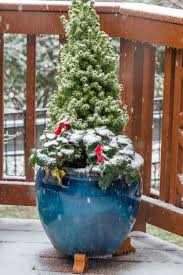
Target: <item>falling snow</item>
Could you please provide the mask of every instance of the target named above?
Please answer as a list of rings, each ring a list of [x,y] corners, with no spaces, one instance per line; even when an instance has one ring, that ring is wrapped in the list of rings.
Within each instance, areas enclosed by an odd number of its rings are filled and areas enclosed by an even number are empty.
[[[91,200],[88,196],[87,201],[87,203],[90,204],[91,202]]]

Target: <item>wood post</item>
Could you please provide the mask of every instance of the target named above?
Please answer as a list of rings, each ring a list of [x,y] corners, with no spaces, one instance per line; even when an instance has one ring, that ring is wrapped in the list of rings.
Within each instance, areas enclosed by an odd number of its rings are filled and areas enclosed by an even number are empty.
[[[175,67],[175,61],[176,49],[166,48],[165,51],[164,74],[164,82],[163,107],[162,130],[162,139],[161,152],[160,185],[160,199],[167,202],[169,201],[170,180],[171,170],[171,162],[172,158],[171,154],[172,136],[173,111],[174,94],[175,90],[174,89]]]
[[[173,114],[172,137],[172,147],[171,149],[172,165],[170,181],[170,195],[169,202],[176,205],[181,207],[181,198],[183,194],[180,194],[179,189],[180,191],[179,184],[183,185],[183,178],[182,180],[183,172],[183,130],[181,126],[180,118],[183,111],[183,51],[181,50],[176,50],[175,73],[175,90],[174,95]]]
[[[150,196],[151,169],[152,147],[152,134],[153,112],[154,87],[155,65],[155,48],[149,45],[145,44],[137,43],[121,39],[120,52],[120,81],[124,87],[124,91],[122,92],[122,96],[123,102],[128,106],[129,121],[127,126],[125,132],[133,141],[135,145],[136,151],[143,156],[144,160],[144,166],[141,171],[142,171],[143,185],[143,193]]]
[[[35,93],[36,71],[36,36],[34,35],[27,35],[27,62],[26,83],[26,108],[25,129],[25,170],[26,180],[29,181],[34,181],[34,174],[33,170],[29,164],[30,151],[35,145],[35,119],[36,97]]]
[[[3,178],[3,164],[4,156],[3,158],[4,146],[4,90],[3,86],[4,78],[4,70],[3,72],[4,66],[4,43],[3,34],[0,34],[0,180],[4,179]]]

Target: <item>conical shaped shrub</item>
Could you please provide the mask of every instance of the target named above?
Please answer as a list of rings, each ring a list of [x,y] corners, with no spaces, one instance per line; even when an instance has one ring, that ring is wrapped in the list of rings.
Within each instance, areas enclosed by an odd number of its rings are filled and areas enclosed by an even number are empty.
[[[51,97],[48,108],[50,119],[49,129],[53,129],[62,119],[67,120],[72,129],[84,129],[105,126],[111,130],[116,134],[120,133],[126,125],[128,117],[126,108],[122,108],[121,95],[120,97],[121,86],[118,82],[117,71],[117,65],[118,57],[111,44],[111,38],[104,32],[100,30],[99,18],[95,10],[93,1],[77,0],[73,0],[69,13],[69,21],[64,17],[61,18],[65,28],[67,43],[62,47],[60,57],[60,63],[58,67],[58,74],[57,79],[58,89]]]

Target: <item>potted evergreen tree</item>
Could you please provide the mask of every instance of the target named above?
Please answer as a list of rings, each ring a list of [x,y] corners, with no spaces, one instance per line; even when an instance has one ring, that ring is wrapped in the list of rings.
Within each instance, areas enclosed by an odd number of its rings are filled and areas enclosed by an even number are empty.
[[[120,94],[122,86],[118,83],[117,70],[117,64],[118,56],[114,53],[109,36],[100,29],[99,19],[96,13],[93,1],[87,0],[73,0],[69,12],[69,21],[64,17],[60,17],[65,27],[67,42],[61,49],[57,80],[58,90],[51,96],[48,108],[50,120],[41,138],[42,144],[42,149],[33,149],[29,160],[32,166],[36,164],[40,167],[36,177],[36,185],[37,203],[41,221],[46,232],[54,247],[68,255],[82,254],[87,255],[95,255],[114,254],[128,235],[134,223],[141,196],[141,179],[139,169],[143,162],[142,158],[136,154],[131,140],[126,136],[121,134],[128,120],[127,108],[122,106]]]

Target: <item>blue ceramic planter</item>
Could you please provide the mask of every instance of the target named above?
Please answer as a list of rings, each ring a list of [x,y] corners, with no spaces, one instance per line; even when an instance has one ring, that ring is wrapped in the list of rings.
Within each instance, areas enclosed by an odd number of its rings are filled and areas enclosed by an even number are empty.
[[[135,221],[141,195],[141,185],[140,181],[128,186],[122,179],[115,179],[112,186],[106,190],[101,190],[98,186],[98,178],[93,176],[89,177],[77,174],[67,176],[63,178],[63,186],[58,186],[51,176],[50,179],[45,177],[45,170],[39,169],[36,180],[37,205],[41,221],[45,231],[53,245],[56,249],[61,251],[68,255],[72,255],[76,253],[84,253],[88,255],[106,255],[113,254],[119,247],[130,231]]]

